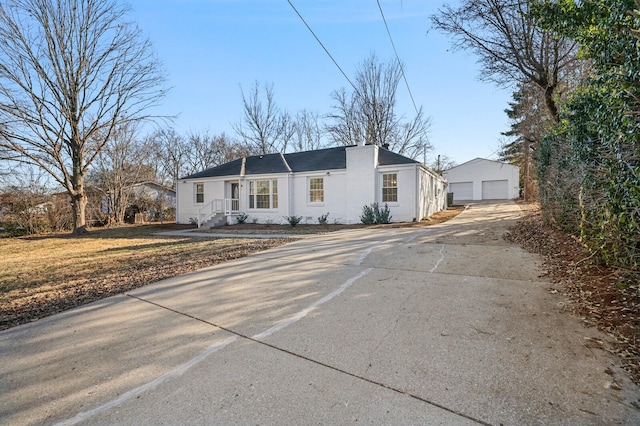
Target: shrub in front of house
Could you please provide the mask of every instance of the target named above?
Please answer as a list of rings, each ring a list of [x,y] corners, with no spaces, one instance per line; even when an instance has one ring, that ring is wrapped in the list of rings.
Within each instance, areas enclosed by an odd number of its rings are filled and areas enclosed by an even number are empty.
[[[364,205],[362,213],[360,217],[361,222],[366,225],[370,225],[375,223],[376,217],[373,208],[373,204],[372,206]],[[378,205],[374,203],[374,205],[376,205],[377,206]]]
[[[366,225],[377,224],[386,224],[391,223],[392,216],[389,208],[386,203],[382,209],[378,203],[374,203],[369,206],[363,206],[363,211],[360,218],[362,223]]]
[[[292,227],[294,227],[302,220],[302,216],[284,216],[284,217]]]
[[[328,222],[328,218],[329,214],[327,211],[327,213],[322,215],[319,217],[318,218],[318,223],[321,225],[326,225]]]
[[[390,210],[387,204],[385,202],[384,208],[380,208],[377,204],[378,203],[374,203],[375,205],[374,214],[375,212],[376,222],[378,224],[386,224],[391,223],[392,215],[391,216]]]
[[[249,216],[245,213],[242,213],[236,216],[237,225],[238,224],[245,224]]]

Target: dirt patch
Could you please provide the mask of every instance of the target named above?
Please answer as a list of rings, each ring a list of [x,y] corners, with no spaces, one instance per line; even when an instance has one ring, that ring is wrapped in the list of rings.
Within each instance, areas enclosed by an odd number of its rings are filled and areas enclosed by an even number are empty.
[[[234,224],[208,229],[203,229],[198,232],[204,232],[220,234],[242,234],[246,235],[257,234],[272,234],[276,235],[289,234],[287,235],[320,234],[351,229],[355,229],[402,228],[424,227],[445,222],[461,213],[466,207],[459,205],[454,205],[443,211],[439,212],[424,220],[413,222],[401,222],[378,225],[373,225],[353,224],[349,225],[341,224],[299,224],[294,227],[289,225],[252,223]]]
[[[618,355],[622,360],[623,366],[631,375],[636,384],[640,384],[640,271],[629,271],[602,266],[594,262],[591,254],[575,237],[547,227],[543,222],[538,206],[534,204],[521,204],[526,216],[510,229],[505,238],[509,241],[517,243],[527,250],[543,257],[546,276],[556,285],[549,292],[563,294],[569,301],[568,305],[574,314],[578,315],[586,325],[595,326],[612,336],[615,342],[613,346],[605,342],[595,341],[590,343]]]

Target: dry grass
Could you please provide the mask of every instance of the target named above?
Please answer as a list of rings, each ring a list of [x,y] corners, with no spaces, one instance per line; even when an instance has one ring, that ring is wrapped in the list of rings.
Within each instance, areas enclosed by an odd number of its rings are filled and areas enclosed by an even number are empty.
[[[95,230],[81,237],[74,237],[67,234],[55,234],[15,238],[0,238],[0,330],[28,322],[157,281],[241,257],[286,243],[292,239],[275,238],[282,233],[321,233],[362,226],[308,225],[292,228],[288,225],[252,225],[223,227],[229,238],[204,238],[159,236],[154,234],[160,231],[173,230],[181,227],[177,225],[154,226],[150,225]],[[413,223],[382,225],[377,227],[426,226],[443,222],[459,214],[464,208],[455,207],[433,216],[430,220]],[[234,239],[233,233],[247,233],[247,226],[257,233],[273,233],[274,239]]]
[[[160,228],[149,226],[131,227],[95,231],[79,238],[63,234],[0,239],[0,252],[4,253],[0,260],[0,329],[4,329],[112,295],[121,293],[152,282],[240,257],[285,243],[284,239],[244,240],[230,238],[220,239],[206,239],[183,237],[166,237],[153,235]]]

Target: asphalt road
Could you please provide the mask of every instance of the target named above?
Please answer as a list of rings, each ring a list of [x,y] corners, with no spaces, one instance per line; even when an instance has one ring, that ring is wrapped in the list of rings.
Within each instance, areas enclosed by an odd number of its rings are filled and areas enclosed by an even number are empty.
[[[239,260],[167,280],[29,324],[0,332],[0,425],[47,424],[333,424],[560,425],[640,424],[639,390],[618,367],[618,360],[592,343],[609,338],[566,312],[563,298],[547,291],[552,285],[540,277],[539,259],[502,239],[507,226],[519,217],[519,208],[511,203],[476,204],[446,224],[417,229],[352,230],[307,238]]]

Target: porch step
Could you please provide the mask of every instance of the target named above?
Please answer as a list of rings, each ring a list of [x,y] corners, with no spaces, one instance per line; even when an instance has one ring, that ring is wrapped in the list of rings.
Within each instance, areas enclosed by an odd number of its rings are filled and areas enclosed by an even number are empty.
[[[222,213],[218,213],[206,221],[201,224],[201,228],[210,229],[226,225],[227,223],[227,217],[226,215]]]

